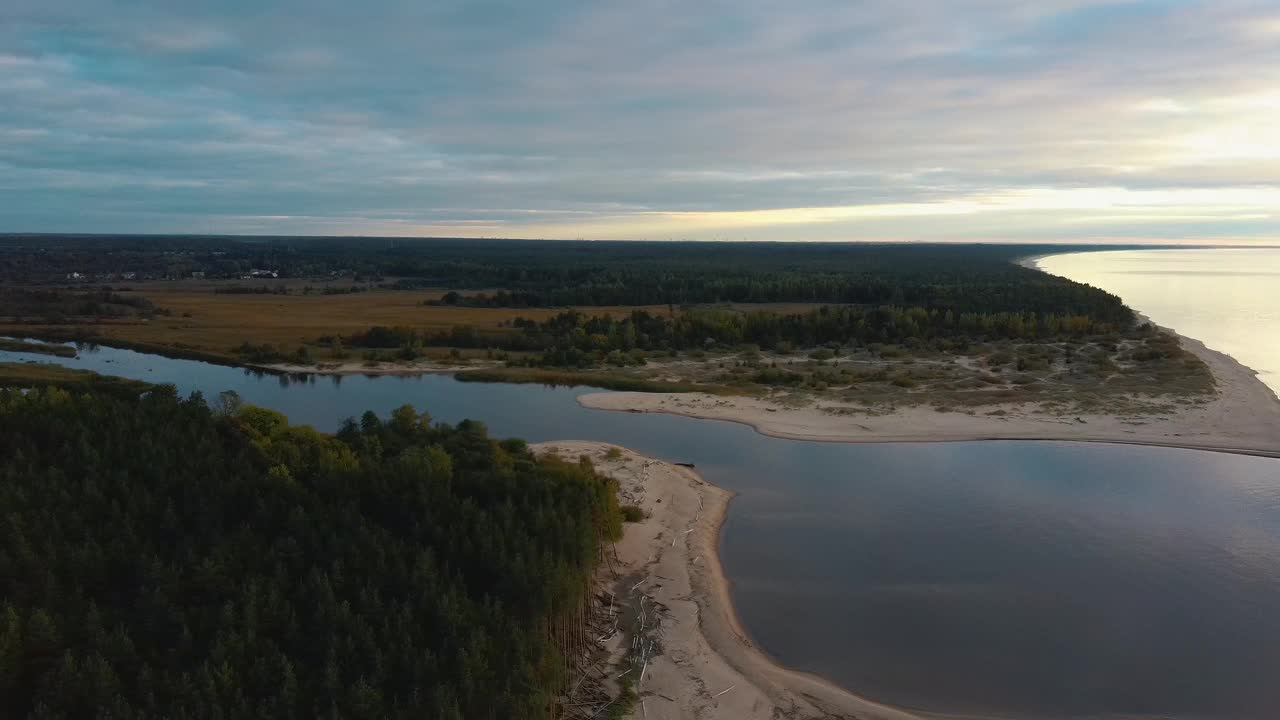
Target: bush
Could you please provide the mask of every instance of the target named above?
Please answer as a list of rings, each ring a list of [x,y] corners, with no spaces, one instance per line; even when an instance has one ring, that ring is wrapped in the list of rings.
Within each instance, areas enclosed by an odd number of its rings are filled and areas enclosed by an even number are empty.
[[[801,384],[804,379],[803,375],[785,370],[772,368],[762,370],[756,373],[753,378],[754,382],[764,385],[779,385],[796,386]]]
[[[1018,358],[1016,367],[1018,371],[1027,371],[1046,370],[1050,367],[1048,360],[1042,357],[1030,356],[1022,356]]]
[[[892,385],[903,388],[913,388],[917,386],[917,381],[909,375],[903,374],[898,374],[891,381]]]
[[[271,363],[285,361],[286,357],[270,344],[254,345],[246,341],[233,350],[245,361],[251,363]]]
[[[1013,354],[1006,350],[1000,350],[989,356],[986,361],[989,366],[1002,366],[1013,362],[1014,358]]]
[[[635,505],[622,505],[620,509],[624,522],[637,523],[645,519],[646,515],[644,511],[639,507]]]

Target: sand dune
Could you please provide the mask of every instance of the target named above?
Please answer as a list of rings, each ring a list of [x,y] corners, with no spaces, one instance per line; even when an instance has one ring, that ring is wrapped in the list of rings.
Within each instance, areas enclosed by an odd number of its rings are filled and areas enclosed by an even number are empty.
[[[760,398],[715,396],[701,393],[645,393],[621,392],[584,394],[577,399],[582,406],[605,410],[664,413],[744,423],[767,435],[790,439],[843,442],[923,442],[1004,439],[1088,441],[1171,446],[1273,456],[1280,456],[1280,400],[1252,371],[1229,356],[1210,349],[1194,339],[1181,337],[1183,346],[1208,364],[1217,382],[1217,396],[1202,405],[1187,405],[1175,412],[1156,415],[1128,416],[1081,414],[1058,415],[1042,412],[1034,405],[986,405],[975,416],[959,412],[941,412],[929,407],[907,407],[888,414],[832,411],[834,404],[820,401],[803,408],[788,407]]]

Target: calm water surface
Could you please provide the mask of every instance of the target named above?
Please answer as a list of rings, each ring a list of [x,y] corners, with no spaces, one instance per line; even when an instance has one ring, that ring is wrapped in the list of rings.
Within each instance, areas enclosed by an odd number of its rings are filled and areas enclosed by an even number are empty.
[[[575,404],[580,390],[460,383],[448,377],[289,380],[235,369],[104,348],[56,363],[179,386],[182,392],[236,390],[248,401],[285,412],[293,421],[332,431],[344,417],[411,403],[442,421],[479,418],[496,434],[539,440],[576,439],[613,441],[667,459],[694,462],[709,481],[737,492],[723,535],[723,556],[742,621],[762,646],[789,666],[815,672],[878,701],[930,711],[1004,717],[1138,717],[1273,720],[1280,712],[1280,461],[1173,449],[1035,442],[851,445],[796,442],[762,437],[744,426],[666,416],[590,411]],[[0,360],[50,358],[0,352]]]
[[[1131,307],[1139,309],[1158,324],[1204,342],[1209,347],[1230,355],[1255,371],[1275,392],[1280,393],[1280,249],[1190,249],[1089,252],[1050,256],[1037,261],[1045,271],[1099,287],[1121,297]]]

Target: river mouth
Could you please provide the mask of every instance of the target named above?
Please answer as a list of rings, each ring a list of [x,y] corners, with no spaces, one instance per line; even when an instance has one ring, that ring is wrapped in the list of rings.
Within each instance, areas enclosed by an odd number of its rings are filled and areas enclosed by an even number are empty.
[[[578,406],[574,389],[460,383],[449,377],[274,377],[237,369],[108,348],[83,349],[77,359],[0,352],[0,360],[34,360],[174,385],[183,393],[236,390],[246,401],[282,411],[295,422],[333,431],[344,418],[410,403],[442,420],[481,419],[495,436],[519,436],[533,441],[575,439],[613,442],[667,460],[694,463],[706,480],[738,493],[722,532],[723,561],[742,623],[765,650],[790,667],[811,671],[878,702],[939,713],[1032,718],[1115,716],[1260,720],[1276,717],[1280,690],[1272,680],[1280,666],[1280,491],[1280,461],[1176,449],[1034,442],[861,445],[804,442],[762,437],[745,426],[677,417],[593,411]]]

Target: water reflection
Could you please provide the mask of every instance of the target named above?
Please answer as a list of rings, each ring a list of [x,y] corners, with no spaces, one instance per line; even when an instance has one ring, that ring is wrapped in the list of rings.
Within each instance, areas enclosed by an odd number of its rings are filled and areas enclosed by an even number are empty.
[[[576,404],[577,389],[459,383],[448,376],[335,378],[319,383],[315,374],[269,376],[251,371],[104,348],[71,359],[0,352],[0,360],[38,360],[168,384],[215,399],[224,389],[323,430],[335,431],[344,418],[412,403],[441,421],[483,420],[496,435],[541,439],[609,440],[670,460],[694,462],[708,480],[739,493],[724,529],[723,556],[743,622],[763,647],[789,665],[824,675],[879,701],[940,712],[1029,717],[1104,716],[1273,720],[1280,698],[1280,502],[1280,461],[1171,449],[1033,442],[855,445],[795,442],[761,437],[744,426],[663,416],[587,411]]]

